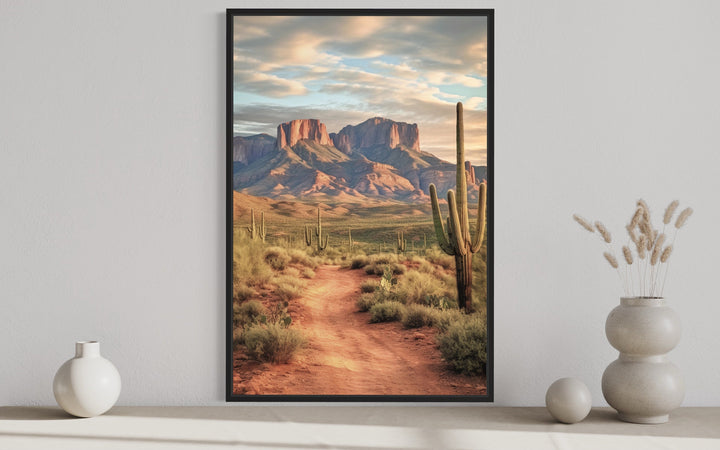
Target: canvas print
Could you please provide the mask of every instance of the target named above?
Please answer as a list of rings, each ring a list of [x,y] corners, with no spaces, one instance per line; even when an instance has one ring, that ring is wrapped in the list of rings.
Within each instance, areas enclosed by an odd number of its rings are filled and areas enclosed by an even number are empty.
[[[384,400],[491,400],[492,352],[492,10],[438,11],[366,11],[228,10],[228,28],[228,400]]]

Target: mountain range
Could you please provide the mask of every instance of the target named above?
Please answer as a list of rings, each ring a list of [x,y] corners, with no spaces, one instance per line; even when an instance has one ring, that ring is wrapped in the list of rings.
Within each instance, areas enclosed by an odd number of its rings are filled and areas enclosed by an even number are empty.
[[[392,200],[405,202],[428,201],[428,184],[434,183],[442,195],[455,186],[456,165],[440,159],[430,153],[420,150],[418,125],[376,117],[355,125],[347,125],[336,133],[328,133],[325,125],[316,119],[298,119],[278,125],[276,138],[266,134],[233,138],[233,189],[247,195],[283,200],[331,201],[340,202],[360,202],[370,199]],[[466,161],[465,168],[470,197],[477,191],[477,187],[486,177],[486,166],[472,166]]]

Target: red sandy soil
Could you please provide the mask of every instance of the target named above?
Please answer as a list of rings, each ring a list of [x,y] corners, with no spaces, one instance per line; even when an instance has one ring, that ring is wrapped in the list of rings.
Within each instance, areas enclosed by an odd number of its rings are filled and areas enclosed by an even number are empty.
[[[310,281],[303,297],[291,302],[288,311],[293,318],[293,327],[301,331],[308,339],[308,344],[290,363],[274,365],[250,360],[240,351],[234,352],[233,394],[288,395],[485,395],[486,389],[484,377],[459,375],[447,369],[436,346],[436,329],[405,330],[398,322],[369,324],[369,313],[358,312],[355,303],[360,294],[360,283],[369,277],[361,270],[342,269],[338,266],[319,266],[316,271],[316,276]]]

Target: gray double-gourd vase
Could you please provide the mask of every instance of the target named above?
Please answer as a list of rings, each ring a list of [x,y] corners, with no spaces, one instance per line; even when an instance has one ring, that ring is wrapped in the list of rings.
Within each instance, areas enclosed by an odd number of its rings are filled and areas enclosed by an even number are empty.
[[[681,326],[678,314],[667,306],[664,298],[634,297],[623,297],[619,306],[611,311],[606,322],[606,334],[610,344],[620,352],[619,358],[610,364],[605,371],[602,378],[602,392],[608,404],[618,411],[620,419],[627,422],[649,424],[666,423],[669,419],[669,413],[680,405],[684,397],[685,390],[683,378],[678,367],[667,359],[667,354],[680,342]]]

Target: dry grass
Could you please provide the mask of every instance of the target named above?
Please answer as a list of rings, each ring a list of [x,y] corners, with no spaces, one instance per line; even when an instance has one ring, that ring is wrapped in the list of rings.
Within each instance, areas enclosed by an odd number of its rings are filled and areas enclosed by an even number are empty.
[[[624,287],[624,296],[662,296],[668,269],[667,262],[672,250],[678,230],[684,225],[693,212],[692,208],[685,208],[677,217],[674,224],[675,233],[670,244],[663,248],[668,239],[664,228],[671,223],[679,204],[677,200],[672,201],[666,208],[662,217],[662,230],[656,229],[653,225],[649,207],[643,199],[639,199],[629,223],[626,227],[630,241],[634,244],[635,250],[634,254],[630,246],[622,246],[623,267],[621,268],[610,247],[612,241],[610,231],[599,221],[595,221],[595,227],[602,238],[607,248],[603,255],[612,268],[617,270]],[[589,231],[589,222],[577,215],[573,215],[573,219]]]

